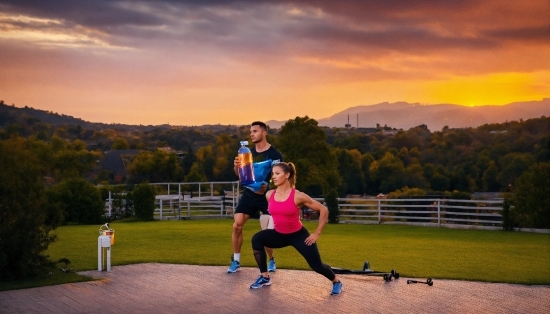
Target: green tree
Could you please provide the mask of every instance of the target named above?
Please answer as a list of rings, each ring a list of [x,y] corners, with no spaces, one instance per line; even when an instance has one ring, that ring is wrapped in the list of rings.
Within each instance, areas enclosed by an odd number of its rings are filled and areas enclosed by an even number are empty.
[[[188,174],[193,164],[197,161],[197,157],[196,156],[193,152],[191,148],[188,148],[188,150],[186,154],[184,156],[180,163],[183,170],[183,174],[184,176]]]
[[[513,201],[514,207],[512,210],[519,226],[526,228],[541,228],[550,229],[550,163],[537,163],[532,166],[517,179],[514,191]]]
[[[285,161],[294,163],[297,169],[297,188],[311,195],[318,195],[339,187],[342,181],[341,177],[338,172],[338,162],[336,157],[326,142],[326,134],[318,125],[317,121],[306,116],[302,118],[298,117],[285,123],[278,134],[278,139],[276,147],[282,152]]]
[[[359,150],[360,148],[361,137],[358,133],[353,135],[344,137],[345,138],[340,138],[336,139],[332,145],[333,147],[351,150],[351,149],[355,149]]]
[[[515,185],[515,180],[533,164],[535,163],[535,159],[532,154],[524,153],[511,153],[506,155],[500,159],[501,169],[497,179],[501,186],[509,186],[510,184]]]
[[[226,134],[222,134],[216,138],[216,143],[214,148],[214,152],[215,160],[213,171],[213,179],[217,181],[231,181],[236,179],[233,165],[234,160],[237,155],[239,144],[237,139],[231,137]]]
[[[113,150],[128,150],[130,147],[126,139],[122,138],[116,138],[111,148]]]
[[[151,185],[147,182],[139,183],[132,192],[132,196],[134,209],[136,217],[141,220],[149,221],[154,219],[155,202],[156,190],[155,186]]]
[[[201,166],[197,162],[192,165],[192,166],[189,173],[185,176],[184,181],[187,182],[208,182],[208,180]],[[191,188],[192,192],[198,189],[194,184]]]
[[[63,223],[97,224],[102,222],[105,208],[105,204],[102,199],[100,190],[84,179],[79,177],[73,177],[65,180],[51,187],[47,192],[47,197],[49,206],[63,212]]]
[[[452,199],[471,200],[471,193],[467,192],[454,190],[449,195],[450,198]],[[460,206],[460,204],[456,204],[459,206]]]
[[[402,189],[398,189],[394,191],[387,194],[387,198],[390,199],[395,199],[404,198],[404,199],[416,196],[422,196],[427,195],[427,191],[419,188],[411,188],[405,187]]]
[[[494,161],[490,161],[486,171],[484,172],[483,177],[483,187],[484,191],[487,191],[496,192],[500,190],[500,185],[497,180],[497,178],[499,171]]]
[[[451,183],[451,189],[456,190],[465,191],[469,191],[469,183],[468,178],[466,174],[466,172],[463,167],[457,167],[459,168],[455,168],[454,172],[452,172],[450,177]]]
[[[20,138],[14,138],[4,141],[0,141],[0,199],[0,280],[24,279],[36,275],[54,265],[46,253],[50,243],[55,240],[55,236],[51,233],[59,223],[59,216],[54,215],[45,210],[43,178],[44,174],[40,166],[40,160],[25,147],[27,141]]]
[[[514,217],[512,217],[512,212],[511,210],[512,206],[513,198],[512,194],[508,193],[506,193],[503,203],[502,220],[502,224],[503,230],[507,231],[511,231],[517,226]]]
[[[448,191],[450,187],[450,179],[446,176],[443,175],[439,173],[436,173],[431,177],[430,182],[430,187],[435,191]]]
[[[429,181],[433,176],[436,172],[435,170],[435,166],[431,163],[425,163],[423,167],[423,172],[425,179]]]
[[[437,191],[448,191],[450,188],[451,182],[449,176],[449,175],[444,167],[440,165],[438,165],[435,169],[435,173],[430,179],[430,186],[432,190]]]
[[[541,145],[535,145],[536,154],[536,158],[538,162],[545,162],[550,161],[550,136],[546,136],[541,139],[540,144]],[[550,127],[549,125],[547,133],[550,133]]]
[[[60,152],[54,155],[54,163],[56,178],[60,179],[74,177],[82,177],[87,171],[91,170],[93,166],[98,158],[98,153],[92,153],[84,149],[75,150],[73,149],[68,149]]]
[[[329,223],[337,223],[339,220],[339,212],[338,201],[337,196],[338,198],[338,193],[334,190],[332,190],[327,193],[326,194],[325,198],[325,202],[329,212],[329,218],[328,216]]]
[[[362,195],[365,191],[365,182],[363,173],[361,167],[361,155],[359,151],[355,149],[351,150],[343,149],[337,149],[336,154],[338,158],[338,162],[339,166],[338,170],[343,179],[342,183],[339,189],[339,196],[344,197],[348,194]]]
[[[380,183],[380,188],[381,192],[386,193],[399,189],[403,187],[403,183],[404,165],[402,161],[397,157],[389,152],[387,152],[382,159],[378,160],[378,165],[376,171],[374,175]]]
[[[153,151],[155,152],[146,151],[138,153],[128,168],[131,176],[131,181],[136,183],[145,181],[154,182],[174,182],[176,178],[181,177],[183,172],[176,154],[167,152],[160,150]]]
[[[429,184],[423,175],[423,170],[420,164],[414,163],[406,167],[403,174],[403,185],[406,187],[414,188],[414,187],[422,189],[428,189]]]
[[[196,153],[197,158],[197,162],[199,166],[202,171],[206,176],[206,181],[209,181],[209,179],[213,179],[214,175],[214,167],[216,160],[213,150],[213,145],[208,145],[199,148]]]
[[[365,185],[366,193],[369,195],[377,195],[379,191],[378,189],[379,187],[377,183],[376,184],[376,179],[371,176],[371,172],[369,170],[372,163],[375,162],[375,158],[370,153],[366,153],[362,155],[361,160],[361,167],[365,181]]]
[[[204,172],[207,178],[207,181],[225,181],[236,180],[233,168],[233,161],[237,153],[238,145],[237,141],[226,134],[218,136],[214,145],[209,145],[199,148],[196,153],[196,160],[200,165]]]

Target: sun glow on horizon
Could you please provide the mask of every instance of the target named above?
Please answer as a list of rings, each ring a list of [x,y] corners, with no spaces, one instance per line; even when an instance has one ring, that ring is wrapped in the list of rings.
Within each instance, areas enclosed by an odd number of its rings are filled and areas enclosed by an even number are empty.
[[[533,73],[499,73],[470,77],[454,77],[446,81],[439,81],[425,82],[426,91],[426,95],[430,100],[426,102],[438,103],[450,103],[472,107],[486,105],[504,105],[513,102],[535,100],[546,98],[550,91],[547,89],[550,84],[550,71],[541,71]],[[540,83],[546,81],[544,85]]]

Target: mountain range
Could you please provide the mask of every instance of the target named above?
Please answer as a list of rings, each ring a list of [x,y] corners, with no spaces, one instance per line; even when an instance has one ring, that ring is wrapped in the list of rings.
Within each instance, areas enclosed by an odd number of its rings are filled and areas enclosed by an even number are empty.
[[[410,128],[424,124],[432,131],[440,131],[443,127],[456,128],[478,127],[484,124],[499,123],[537,118],[544,116],[550,116],[550,98],[544,98],[540,101],[534,101],[516,102],[500,106],[490,105],[471,107],[453,104],[426,104],[402,102],[390,103],[386,102],[377,104],[351,107],[335,114],[327,118],[317,119],[319,126],[344,128],[348,123],[350,127],[367,128],[374,128],[378,125],[407,130]],[[120,129],[143,129],[148,130],[158,128],[170,128],[170,125],[133,125],[94,123],[70,116],[27,107],[19,108],[13,105],[9,106],[0,100],[0,128],[23,117],[32,118],[42,122],[54,125],[64,124],[69,125],[78,125],[84,128],[95,129],[115,128]],[[278,129],[287,122],[272,120],[265,122],[272,128]],[[204,125],[193,128],[216,129],[224,129],[228,126],[216,125]]]
[[[478,127],[484,124],[497,123],[530,119],[550,115],[550,98],[544,98],[540,101],[534,101],[516,102],[500,106],[488,105],[471,107],[453,104],[427,104],[400,102],[390,103],[386,102],[377,104],[351,107],[335,114],[327,118],[317,119],[319,126],[334,127],[345,127],[348,123],[351,127],[366,128],[375,128],[377,124],[405,130],[425,123],[431,131],[440,131],[443,127],[456,128]],[[272,128],[279,128],[287,121],[279,121],[272,120],[265,122]]]

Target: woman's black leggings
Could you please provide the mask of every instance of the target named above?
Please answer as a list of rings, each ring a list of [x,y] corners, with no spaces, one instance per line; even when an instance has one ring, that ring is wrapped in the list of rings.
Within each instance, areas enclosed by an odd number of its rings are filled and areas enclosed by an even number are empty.
[[[312,270],[324,276],[330,280],[334,280],[335,275],[330,266],[323,264],[316,243],[310,246],[306,245],[304,241],[310,235],[308,231],[304,226],[299,231],[289,234],[282,234],[273,229],[267,229],[260,231],[253,236],[252,241],[252,247],[254,251],[254,255],[261,273],[267,272],[267,257],[264,247],[275,248],[281,248],[289,246],[293,246],[305,259]]]

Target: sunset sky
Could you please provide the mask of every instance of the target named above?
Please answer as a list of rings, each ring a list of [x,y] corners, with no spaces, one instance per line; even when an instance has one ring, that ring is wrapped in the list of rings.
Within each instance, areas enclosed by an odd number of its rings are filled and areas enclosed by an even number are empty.
[[[26,106],[74,116],[92,122],[139,124],[201,125],[206,124],[247,124],[255,120],[285,120],[307,115],[316,119],[325,118],[349,107],[401,101],[432,104],[449,103],[469,106],[482,105],[500,105],[518,101],[540,100],[550,96],[550,0],[511,1],[507,0],[356,0],[284,1],[238,0],[146,1],[91,0],[0,0],[0,99],[17,107]]]

